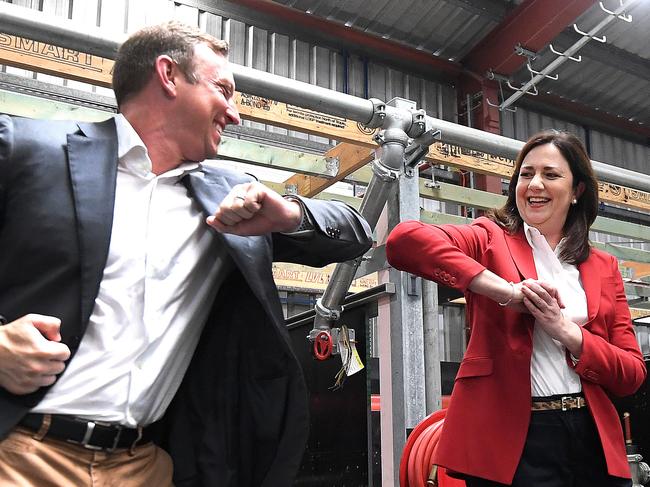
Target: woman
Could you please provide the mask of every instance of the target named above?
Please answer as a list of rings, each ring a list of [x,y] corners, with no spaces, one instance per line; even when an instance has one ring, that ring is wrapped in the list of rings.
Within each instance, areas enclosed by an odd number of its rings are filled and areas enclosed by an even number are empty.
[[[452,398],[434,462],[462,475],[469,487],[510,485],[521,487],[631,486],[630,476],[619,417],[608,395],[627,395],[635,392],[645,379],[646,369],[634,333],[616,258],[589,246],[588,231],[598,212],[598,188],[585,147],[574,135],[549,130],[530,138],[517,158],[505,205],[468,225],[427,225],[414,220],[401,223],[393,230],[386,244],[388,260],[392,266],[465,292],[471,336],[455,382]]]

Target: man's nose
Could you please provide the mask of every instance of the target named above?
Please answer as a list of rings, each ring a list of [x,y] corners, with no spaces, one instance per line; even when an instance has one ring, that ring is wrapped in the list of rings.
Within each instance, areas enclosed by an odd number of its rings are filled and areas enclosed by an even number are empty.
[[[229,124],[238,125],[242,122],[236,105],[233,100],[229,105],[227,112],[226,110],[227,122]]]

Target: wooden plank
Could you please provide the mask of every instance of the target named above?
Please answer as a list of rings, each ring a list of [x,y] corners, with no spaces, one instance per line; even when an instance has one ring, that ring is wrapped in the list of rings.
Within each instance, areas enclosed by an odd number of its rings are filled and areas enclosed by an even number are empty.
[[[250,94],[237,93],[236,100],[240,114],[243,118],[261,123],[265,123],[280,127],[335,139],[340,141],[347,142],[372,148],[376,146],[372,138],[376,130],[366,128],[358,122],[344,118],[330,115]]]
[[[93,84],[110,88],[111,84],[112,69],[114,61],[82,52],[24,38],[0,33],[0,60],[3,64]]]
[[[343,142],[331,150],[334,157],[339,157],[341,169],[335,178],[321,178],[313,176],[298,176],[289,184],[296,184],[301,193],[313,195],[338,181],[371,160],[368,155],[376,146],[372,138],[375,132],[354,121],[325,114],[253,95],[237,93],[236,102],[241,115],[246,119],[331,138]],[[0,33],[0,63],[106,87],[110,87],[113,61],[81,52],[16,36]],[[470,171],[507,178],[511,176],[514,165],[513,160],[444,143],[436,143],[431,146],[426,161]],[[600,181],[599,194],[601,201],[650,213],[650,193]]]
[[[326,158],[332,158],[338,161],[339,168],[336,175],[332,177],[322,177],[300,174],[295,174],[285,181],[285,185],[295,185],[299,194],[308,197],[312,197],[339,181],[340,181],[372,160],[374,156],[374,151],[368,148],[342,142],[328,151],[325,155]]]

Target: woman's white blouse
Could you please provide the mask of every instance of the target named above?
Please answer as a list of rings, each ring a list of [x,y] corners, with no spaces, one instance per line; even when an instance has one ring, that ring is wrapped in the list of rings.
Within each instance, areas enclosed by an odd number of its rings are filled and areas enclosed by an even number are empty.
[[[585,324],[587,319],[587,305],[586,298],[577,266],[561,262],[558,257],[562,247],[563,239],[553,252],[544,236],[535,228],[524,223],[524,229],[527,240],[532,248],[538,279],[549,283],[556,287],[566,307],[561,311],[565,317],[581,326]],[[544,332],[542,328],[535,323],[533,335],[533,350],[531,360],[531,396],[536,397],[542,397],[560,394],[576,393],[582,390],[579,376],[574,371],[567,363],[567,352],[564,346]]]

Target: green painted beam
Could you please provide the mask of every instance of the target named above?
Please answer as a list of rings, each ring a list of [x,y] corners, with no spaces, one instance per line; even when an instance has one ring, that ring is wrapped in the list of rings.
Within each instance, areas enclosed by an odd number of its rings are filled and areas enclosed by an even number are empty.
[[[420,215],[420,220],[425,223],[433,224],[437,225],[450,224],[470,224],[473,220],[473,219],[465,217],[428,211],[426,210],[421,210]]]
[[[647,226],[599,216],[591,227],[591,230],[603,233],[627,237],[637,240],[650,241],[650,227]]]
[[[322,156],[281,148],[224,136],[220,144],[218,157],[254,165],[325,177],[326,171],[326,158]]]
[[[650,263],[650,252],[644,250],[627,247],[620,245],[612,244],[608,243],[592,242],[592,245],[596,248],[600,249],[613,255],[619,259],[622,260],[644,263]]]
[[[92,122],[105,120],[113,115],[113,113],[106,111],[77,105],[64,102],[55,101],[34,96],[2,90],[0,90],[0,112],[13,115],[32,118],[36,118],[77,120],[81,121]]]
[[[334,193],[322,192],[317,195],[313,198],[316,199],[326,200],[329,201],[334,200],[343,202],[349,205],[358,210],[361,205],[362,199],[358,197],[348,196],[338,194]],[[278,183],[267,181],[260,181],[264,184],[275,191],[280,194],[286,194],[286,189],[283,183]]]

